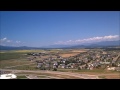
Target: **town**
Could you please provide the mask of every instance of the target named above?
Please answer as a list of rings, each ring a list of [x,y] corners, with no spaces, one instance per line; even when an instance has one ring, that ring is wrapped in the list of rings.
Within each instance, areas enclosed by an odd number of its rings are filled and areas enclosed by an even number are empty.
[[[60,52],[54,53],[49,53],[45,52],[41,53],[27,53],[28,59],[29,60],[33,62],[36,62],[36,67],[40,69],[41,70],[52,70],[57,71],[58,68],[69,69],[74,69],[83,70],[87,69],[88,70],[101,69],[114,70],[118,71],[120,70],[119,65],[120,67],[120,52],[118,51],[108,51],[100,49],[96,49],[94,50],[91,49],[86,52],[81,52],[78,54],[73,56],[65,57],[60,56]]]
[[[52,79],[50,78],[59,79],[75,79],[73,78],[78,79],[105,79],[116,78],[116,79],[120,78],[119,74],[120,70],[120,52],[119,48],[105,49],[98,48],[94,48],[92,49],[56,49],[36,50],[20,50],[6,51],[2,51],[1,56],[1,63],[0,67],[1,75],[0,79],[1,78],[21,79]]]

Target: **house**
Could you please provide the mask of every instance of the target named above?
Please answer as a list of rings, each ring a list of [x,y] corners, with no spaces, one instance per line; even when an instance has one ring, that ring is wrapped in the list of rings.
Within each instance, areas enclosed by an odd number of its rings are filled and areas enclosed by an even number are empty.
[[[48,68],[51,66],[49,64],[45,64],[45,67]]]
[[[91,65],[89,69],[92,70],[93,70],[93,67]]]
[[[116,67],[115,69],[116,71],[120,71],[120,67]]]
[[[55,65],[53,65],[53,68],[57,68],[57,66]]]
[[[113,67],[109,67],[109,68],[106,69],[108,70],[115,70],[117,68]]]
[[[38,69],[39,68],[44,64],[42,62],[38,62],[37,65]]]
[[[67,63],[66,68],[70,68],[71,66],[72,65],[68,64]]]
[[[110,64],[110,62],[100,62],[100,64]]]
[[[62,63],[61,68],[65,68],[65,64],[63,64]]]
[[[53,65],[58,65],[58,62],[57,61],[53,61]]]
[[[74,68],[73,64],[72,66],[71,64],[71,68]]]
[[[65,64],[61,64],[57,67],[60,68],[66,68],[66,65]]]

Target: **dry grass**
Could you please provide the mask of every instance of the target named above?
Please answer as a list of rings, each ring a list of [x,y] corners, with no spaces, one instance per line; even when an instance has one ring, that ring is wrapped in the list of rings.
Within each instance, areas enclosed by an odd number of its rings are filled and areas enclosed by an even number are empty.
[[[62,57],[67,57],[74,56],[83,52],[85,52],[89,50],[87,49],[79,49],[77,50],[65,51],[60,54],[58,54]]]
[[[47,78],[47,76],[56,77],[56,78],[59,77],[57,78],[70,79],[80,79],[78,77],[66,75],[56,74],[44,73],[32,73],[28,72],[30,73],[25,72],[21,73],[23,72],[19,73],[16,74],[22,74],[20,73],[25,74],[32,74],[41,75],[45,75]]]
[[[120,75],[118,74],[116,75],[105,75],[105,78],[108,79],[120,79]]]
[[[1,52],[0,50],[0,53],[4,53],[6,52]]]
[[[14,50],[16,51],[12,51],[15,52],[43,52],[45,50]]]
[[[80,53],[70,53],[68,54],[58,54],[62,57],[67,57],[74,56]]]
[[[88,49],[81,49],[79,50],[72,50],[72,52],[79,52],[79,53],[88,51]]]
[[[19,59],[20,60],[14,59],[16,60],[1,60],[0,63],[0,68],[5,68],[6,67],[19,65],[25,64],[29,64],[31,62],[26,60],[21,59],[23,60]]]
[[[104,79],[120,79],[120,75],[118,74],[114,75],[103,75],[99,76],[99,78]]]

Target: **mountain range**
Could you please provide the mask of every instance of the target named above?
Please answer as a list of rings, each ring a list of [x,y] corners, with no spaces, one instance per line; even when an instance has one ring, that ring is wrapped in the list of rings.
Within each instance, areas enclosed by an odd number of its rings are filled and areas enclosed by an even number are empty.
[[[45,47],[34,47],[22,46],[18,47],[8,46],[4,46],[0,45],[0,50],[24,50],[37,49],[46,49],[59,48],[64,48],[62,49],[69,48],[92,48],[105,47],[109,47],[120,46],[120,40],[116,41],[105,41],[94,43],[89,44],[77,45],[52,45]]]

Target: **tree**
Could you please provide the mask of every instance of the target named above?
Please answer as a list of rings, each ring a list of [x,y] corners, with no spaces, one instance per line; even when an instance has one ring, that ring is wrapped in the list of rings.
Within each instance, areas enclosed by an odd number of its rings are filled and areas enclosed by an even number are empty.
[[[66,59],[65,65],[69,64],[70,62],[67,60]]]
[[[80,66],[79,68],[78,66],[78,70],[81,70]]]
[[[53,71],[57,71],[57,68],[54,68]]]

